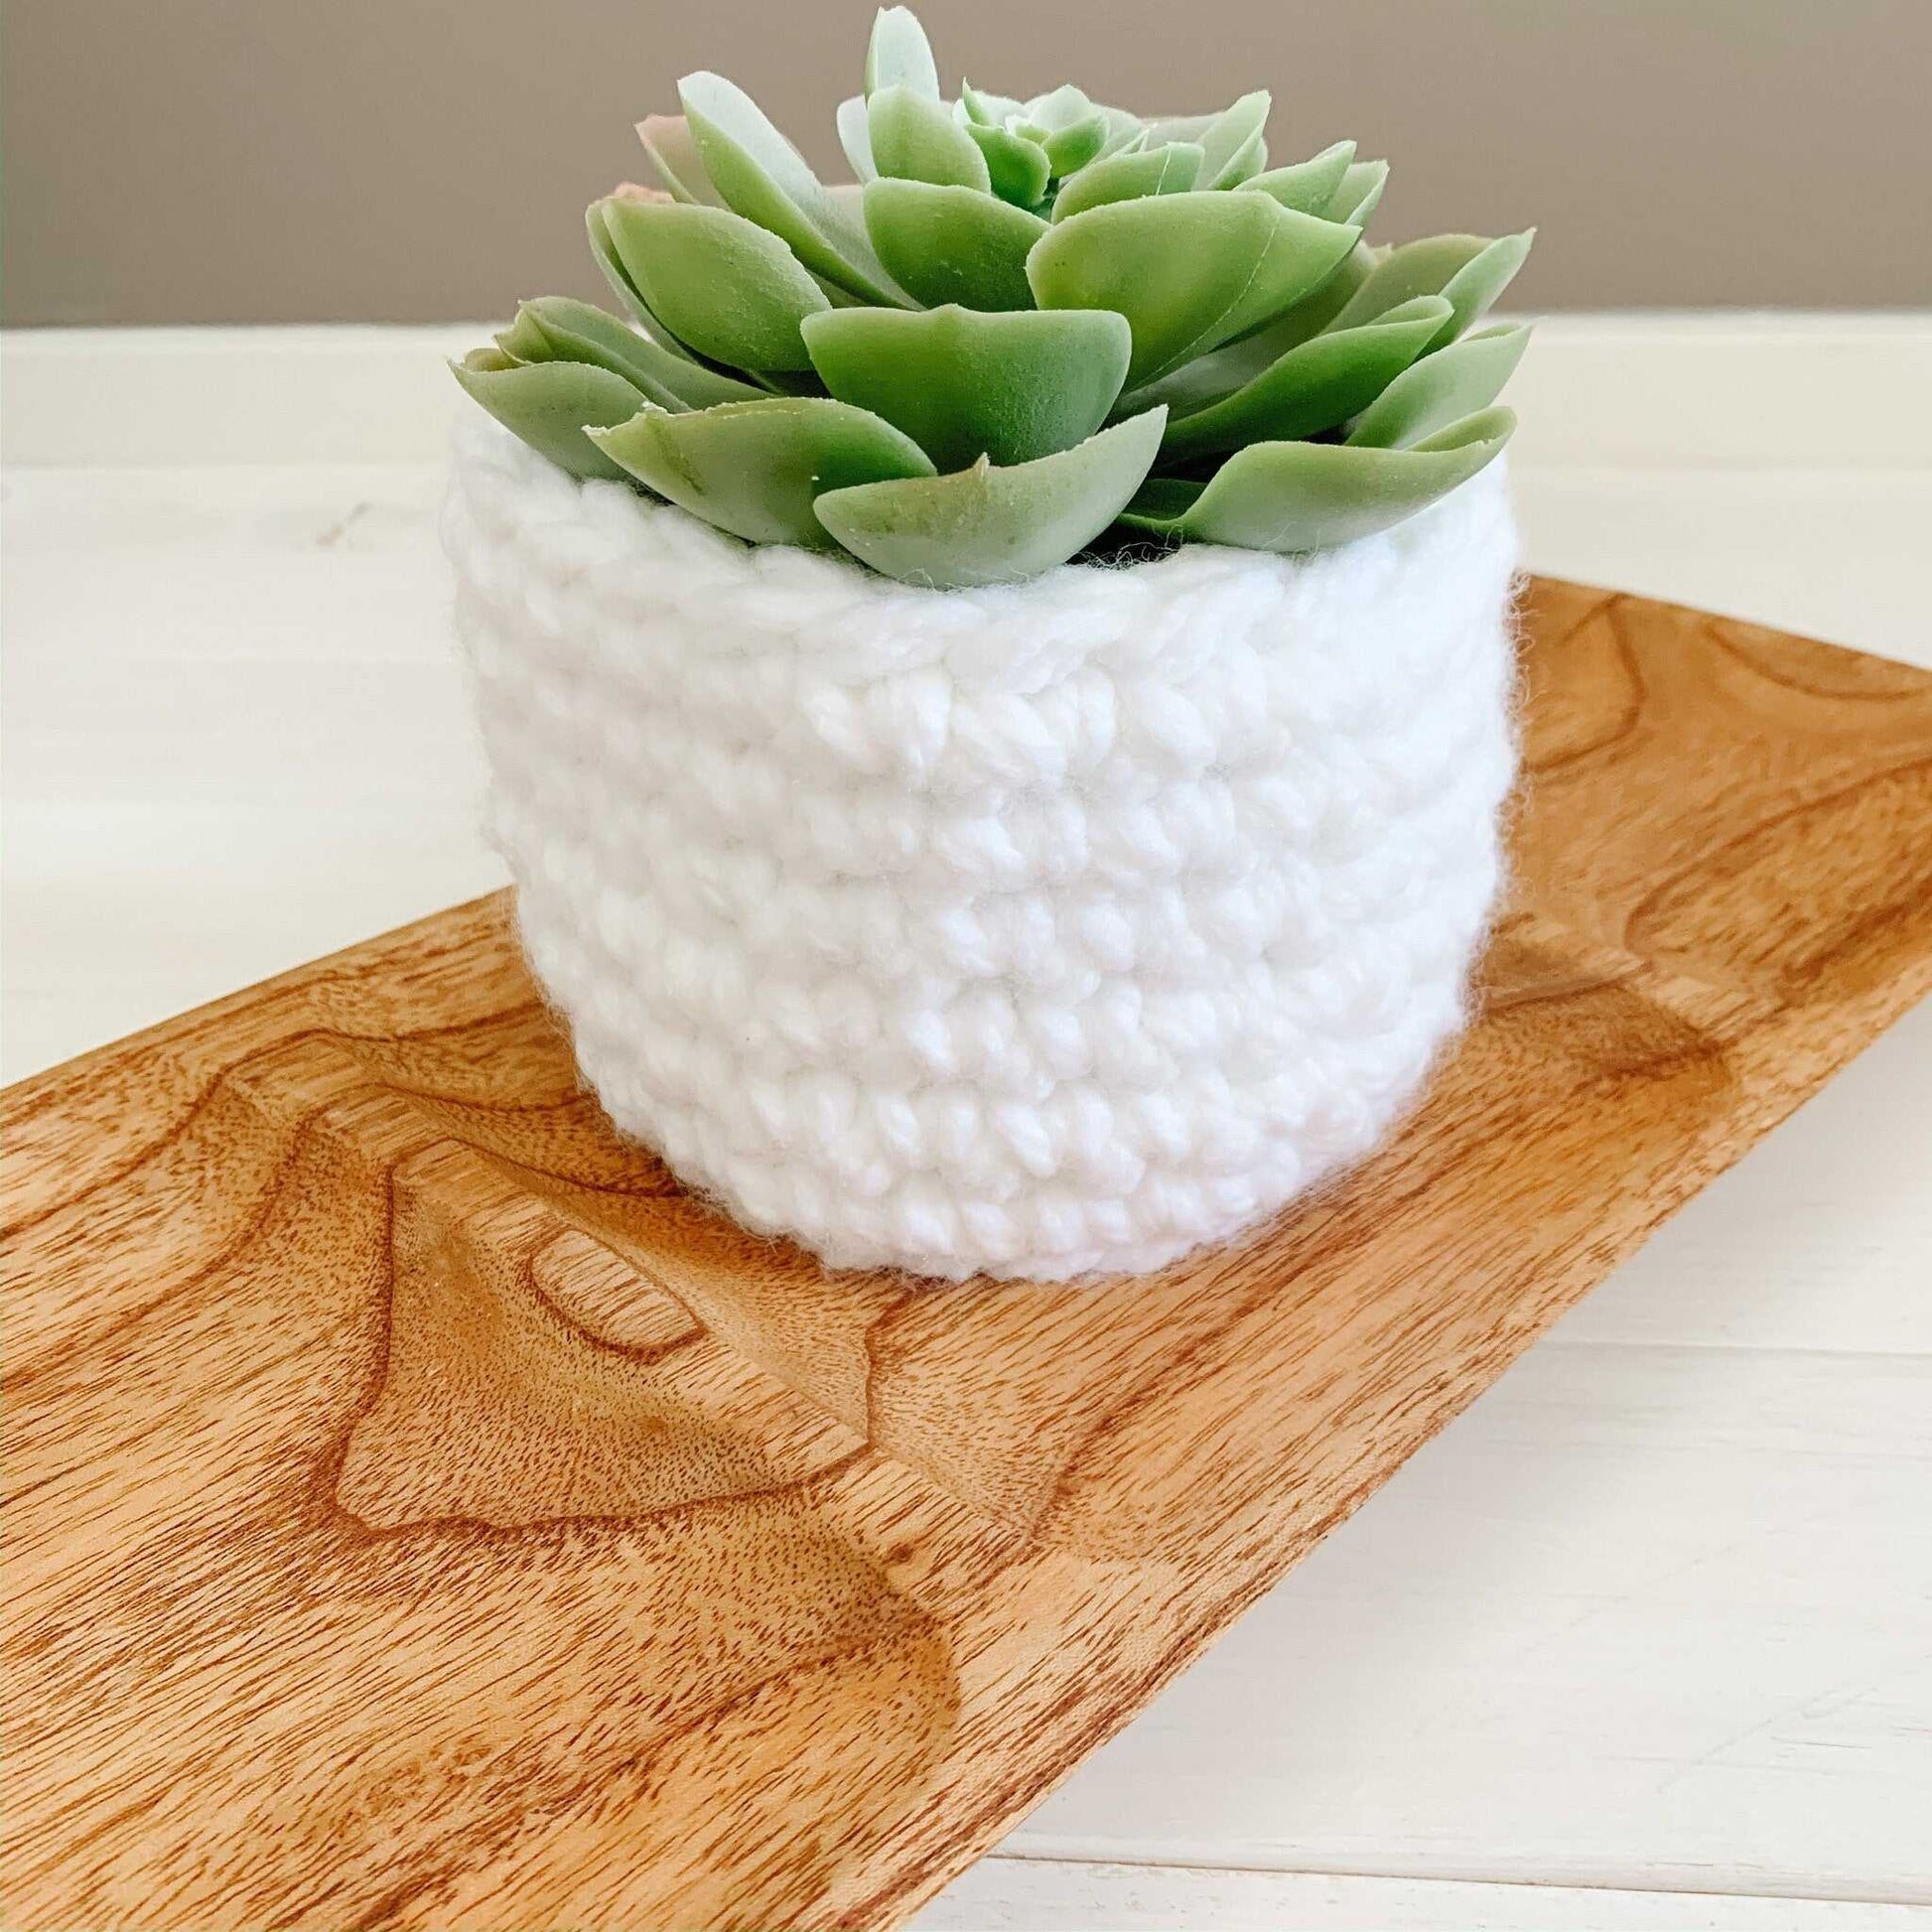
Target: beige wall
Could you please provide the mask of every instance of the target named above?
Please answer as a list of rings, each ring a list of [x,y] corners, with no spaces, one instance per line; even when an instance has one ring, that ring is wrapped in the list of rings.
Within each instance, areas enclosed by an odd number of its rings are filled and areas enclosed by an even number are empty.
[[[673,106],[678,74],[710,65],[746,85],[823,168],[833,166],[832,106],[856,84],[871,0],[473,0],[462,8],[411,0],[11,0],[4,25],[4,319],[12,324],[448,319],[502,313],[523,293],[600,291],[581,244],[581,206],[612,180],[641,171],[628,127],[642,112]],[[1540,223],[1543,236],[1518,298],[1525,307],[1703,305],[1862,306],[1932,302],[1931,0],[925,0],[943,73],[1019,94],[1073,76],[1098,96],[1176,112],[1216,104],[1257,83],[1275,90],[1274,148],[1293,159],[1346,133],[1395,166],[1377,236]]]

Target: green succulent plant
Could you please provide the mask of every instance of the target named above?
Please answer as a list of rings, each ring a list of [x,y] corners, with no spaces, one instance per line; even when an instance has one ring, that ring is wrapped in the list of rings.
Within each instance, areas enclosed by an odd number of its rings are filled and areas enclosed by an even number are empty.
[[[1139,118],[1065,85],[1025,102],[963,86],[947,101],[925,35],[909,10],[878,14],[860,93],[839,106],[837,129],[856,182],[827,187],[742,90],[708,71],[680,83],[682,115],[647,118],[637,130],[660,189],[622,187],[588,209],[591,249],[634,323],[563,296],[523,303],[512,326],[455,366],[473,399],[546,457],[578,477],[625,480],[748,541],[844,550],[891,577],[945,588],[1015,581],[1101,545],[1198,540],[1292,553],[1340,543],[1404,519],[1493,461],[1515,426],[1495,399],[1524,351],[1527,326],[1475,327],[1524,261],[1532,236],[1445,235],[1380,249],[1360,239],[1388,174],[1344,141],[1295,165],[1269,167],[1265,91],[1201,118]]]

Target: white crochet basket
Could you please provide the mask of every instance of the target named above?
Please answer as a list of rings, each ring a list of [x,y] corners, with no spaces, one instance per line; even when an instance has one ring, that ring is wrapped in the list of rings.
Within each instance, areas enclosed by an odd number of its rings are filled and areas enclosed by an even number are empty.
[[[1392,532],[1304,560],[1198,545],[1133,568],[1062,566],[1019,587],[943,593],[897,585],[828,556],[743,544],[615,483],[576,483],[491,423],[462,430],[444,528],[492,781],[491,824],[514,877],[524,946],[608,1114],[754,1230],[793,1236],[834,1266],[886,1264],[947,1278],[1147,1270],[1261,1217],[1373,1147],[1415,1097],[1435,1054],[1463,1022],[1468,972],[1500,884],[1499,813],[1513,772],[1511,590],[1517,546],[1501,463]]]

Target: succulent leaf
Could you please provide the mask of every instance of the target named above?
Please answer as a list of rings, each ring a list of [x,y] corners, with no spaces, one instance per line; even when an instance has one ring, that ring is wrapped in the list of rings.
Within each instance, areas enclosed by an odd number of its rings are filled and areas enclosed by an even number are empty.
[[[1150,382],[1181,362],[1266,323],[1331,274],[1353,244],[1357,231],[1284,208],[1266,196],[1192,192],[1105,204],[1054,224],[1028,257],[1027,272],[1036,303],[1043,308],[1112,308],[1127,316],[1135,334],[1129,387]]]
[[[1372,271],[1377,259],[1375,251],[1359,242],[1324,280],[1309,294],[1290,305],[1260,331],[1217,352],[1215,360],[1247,356],[1249,373],[1256,372],[1288,347],[1296,345],[1335,324],[1337,316]]]
[[[1247,191],[1265,193],[1288,208],[1332,218],[1329,207],[1340,187],[1357,150],[1354,141],[1338,142],[1308,160],[1251,176],[1240,185]]]
[[[1097,111],[1090,97],[1079,87],[1070,83],[1064,83],[1024,103],[1020,111],[1027,121],[1049,133],[1067,130],[1083,123]]]
[[[966,135],[976,143],[987,165],[993,194],[1015,206],[1032,211],[1045,196],[1053,170],[1045,149],[1034,140],[1001,127],[988,126],[970,118],[964,123]]]
[[[1128,365],[1132,335],[1124,318],[1111,311],[1026,311],[983,313],[947,306],[919,313],[848,308],[811,318],[804,338],[818,371],[832,395],[870,410],[912,437],[942,472],[966,468],[984,456],[997,466],[1017,465],[1075,446],[1100,429],[1117,397]]]
[[[1208,129],[1221,117],[1217,113],[1186,116],[1170,116],[1150,118],[1144,124],[1148,145],[1159,145],[1174,141],[1201,143]]]
[[[677,338],[704,356],[752,370],[793,370],[811,367],[798,327],[802,320],[831,306],[820,287],[775,235],[729,209],[690,205],[619,201],[607,206],[605,223],[620,261],[651,310]]]
[[[879,263],[864,230],[826,191],[807,164],[743,91],[714,73],[700,72],[684,77],[679,88],[687,119],[709,175],[727,207],[782,239],[805,267],[870,302],[896,306],[901,299]]]
[[[1519,363],[1531,334],[1529,324],[1504,325],[1467,335],[1424,357],[1400,373],[1353,424],[1346,441],[1355,447],[1411,448],[1492,404]],[[1362,332],[1342,332],[1327,341]]]
[[[679,415],[648,408],[592,436],[601,453],[662,496],[728,532],[754,542],[829,548],[826,529],[811,512],[817,493],[862,483],[931,476],[933,466],[909,439],[868,412],[828,398],[767,398]]]
[[[1441,294],[1450,301],[1452,312],[1436,345],[1452,341],[1484,314],[1511,281],[1529,252],[1535,230],[1491,240],[1471,235],[1440,235],[1402,245],[1378,261],[1335,319],[1335,326],[1351,326],[1421,294]]]
[[[1047,154],[1054,178],[1063,179],[1077,172],[1098,156],[1111,131],[1107,112],[1097,107],[1079,87],[1065,84],[1025,104],[1021,126],[1032,131]]]
[[[450,366],[457,379],[474,400],[520,439],[573,476],[613,480],[623,473],[587,438],[587,426],[603,427],[627,420],[645,401],[641,393],[622,376],[596,364],[573,361],[518,362],[498,348],[478,348]]]
[[[1053,202],[1051,219],[1056,222],[1091,207],[1114,202],[1156,195],[1187,192],[1194,187],[1204,153],[1197,144],[1174,142],[1156,148],[1135,147],[1091,163],[1066,182]]]
[[[868,233],[885,268],[918,301],[935,307],[949,302],[980,310],[1020,309],[1035,306],[1027,266],[1031,250],[1048,230],[1045,221],[997,198],[968,189],[881,178],[865,188],[864,210]]]
[[[608,207],[630,197],[616,195],[594,204],[586,210],[586,225],[593,253],[612,288],[655,343],[669,354],[697,365],[699,360],[656,316],[618,255],[608,224]]]
[[[878,172],[871,151],[868,102],[863,94],[843,100],[837,109],[836,124],[841,146],[858,184],[863,184],[875,178]]]
[[[1322,548],[1372,534],[1406,518],[1475,475],[1500,453],[1516,423],[1511,411],[1495,407],[1465,419],[1409,450],[1395,450],[1307,442],[1276,441],[1250,445],[1231,457],[1204,486],[1165,483],[1122,513],[1125,525],[1158,534],[1287,553]]]
[[[1236,450],[1253,442],[1307,438],[1347,421],[1368,408],[1412,365],[1449,314],[1447,301],[1424,297],[1359,328],[1325,333],[1290,349],[1238,390],[1193,412],[1172,416],[1163,448],[1163,461],[1184,460]],[[1501,379],[1471,409],[1492,401]]]
[[[1365,226],[1380,202],[1387,183],[1389,170],[1386,160],[1351,164],[1325,209],[1319,210],[1327,219]]]
[[[961,91],[961,104],[971,122],[984,127],[1003,127],[1022,112],[1022,103],[1014,98],[980,92],[963,79]]]
[[[1266,152],[1263,131],[1271,106],[1271,96],[1265,89],[1246,94],[1215,118],[1199,138],[1204,153],[1199,178],[1202,189],[1229,189],[1266,168]]]
[[[1317,337],[1300,327],[1298,308],[1259,332],[1185,362],[1153,383],[1125,392],[1116,407],[1116,416],[1130,414],[1159,402],[1171,407],[1171,429],[1174,421],[1191,418],[1230,399],[1274,370],[1288,353]],[[1423,298],[1375,321],[1414,322],[1426,314],[1442,320],[1449,311],[1441,298]],[[1300,374],[1321,369],[1322,363],[1293,365]]]
[[[1095,111],[1069,127],[1048,132],[1044,145],[1053,176],[1064,179],[1083,169],[1098,156],[1105,143],[1108,127],[1104,116]]]
[[[1290,210],[1272,203],[1276,223],[1274,235],[1244,296],[1224,318],[1216,337],[1217,343],[1235,342],[1278,319],[1285,311],[1329,280],[1359,238],[1359,229]]]
[[[884,575],[944,590],[1018,581],[1066,560],[1107,529],[1140,485],[1158,450],[1166,412],[1159,408],[1099,433],[1072,449],[1007,469],[985,464],[925,480],[874,483],[827,491],[815,500],[816,515],[842,546]]]
[[[1140,117],[1127,110],[1102,105],[1098,109],[1106,123],[1107,131],[1098,159],[1144,146],[1157,145],[1148,142],[1145,126]]]
[[[563,297],[548,297],[521,304],[512,327],[496,336],[497,346],[519,363],[569,361],[599,365],[624,377],[649,401],[672,411],[707,407],[717,402],[754,399],[759,392],[752,386],[664,348],[617,317],[586,303]]]
[[[879,10],[869,44],[864,73],[864,91],[867,98],[888,86],[903,86],[936,102],[941,96],[936,65],[927,37],[916,17],[903,5]]]
[[[1518,273],[1533,246],[1535,232],[1533,228],[1498,239],[1453,275],[1441,291],[1454,310],[1444,340],[1455,340],[1490,310]]]
[[[897,84],[879,87],[870,97],[868,115],[871,155],[879,176],[969,188],[986,195],[991,192],[989,165],[979,146],[944,104]]]
[[[651,115],[636,124],[636,132],[653,169],[668,192],[678,201],[720,207],[725,205],[709,176],[685,116]]]

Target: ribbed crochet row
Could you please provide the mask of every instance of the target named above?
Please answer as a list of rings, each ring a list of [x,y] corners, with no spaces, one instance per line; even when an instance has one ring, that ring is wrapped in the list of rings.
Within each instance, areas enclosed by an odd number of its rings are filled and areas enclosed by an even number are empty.
[[[1306,560],[1198,545],[1133,568],[1062,567],[1018,587],[934,594],[794,549],[746,546],[619,484],[576,483],[491,424],[464,428],[444,526],[492,780],[492,828],[515,876],[524,944],[610,1116],[757,1230],[793,1235],[835,1265],[889,1264],[947,1278],[1147,1269],[1255,1219],[1376,1144],[1462,1019],[1466,977],[1499,882],[1498,812],[1513,770],[1509,600],[1516,545],[1500,464],[1393,532]]]

